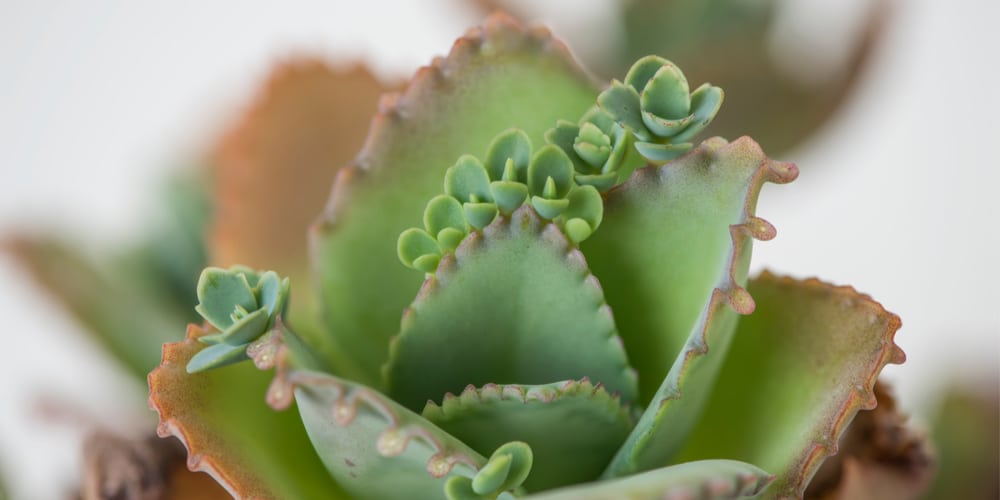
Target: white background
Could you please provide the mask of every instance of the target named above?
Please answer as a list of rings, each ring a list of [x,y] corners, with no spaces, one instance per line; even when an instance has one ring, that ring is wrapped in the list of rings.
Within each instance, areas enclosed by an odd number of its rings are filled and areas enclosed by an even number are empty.
[[[274,59],[304,51],[342,60],[365,59],[384,77],[402,77],[448,50],[453,39],[478,18],[456,1],[410,2],[293,1],[260,8],[241,2],[68,2],[0,1],[0,232],[55,227],[101,250],[129,241],[156,208],[151,196],[165,171],[199,155],[250,95]],[[765,187],[757,213],[779,228],[778,239],[755,246],[755,265],[802,277],[817,276],[868,292],[905,320],[897,339],[910,356],[906,365],[885,370],[917,417],[932,411],[936,392],[948,377],[975,378],[997,368],[999,323],[996,261],[1000,256],[996,191],[1000,182],[998,155],[998,65],[1000,2],[989,0],[898,0],[894,20],[857,95],[819,136],[783,159],[798,162],[803,173],[793,185]],[[0,351],[0,468],[16,499],[60,498],[77,480],[80,430],[90,425],[151,424],[153,414],[145,410],[145,388],[126,380],[82,338],[70,317],[49,302],[6,257],[0,257],[0,312],[6,320]],[[776,50],[838,47],[838,39],[823,36],[853,17],[840,8],[855,2],[807,0],[792,2],[783,26],[807,37],[791,43],[776,37]],[[596,50],[602,45],[581,32],[612,10],[609,1],[595,2],[592,12],[565,0],[543,8],[556,32],[566,34],[577,50]],[[54,400],[74,408],[53,411]]]

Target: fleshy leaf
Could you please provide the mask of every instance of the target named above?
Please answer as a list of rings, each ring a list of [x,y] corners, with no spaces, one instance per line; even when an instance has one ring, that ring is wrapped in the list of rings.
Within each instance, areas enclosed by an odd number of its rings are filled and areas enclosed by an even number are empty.
[[[225,330],[232,326],[235,321],[233,314],[237,307],[245,311],[252,311],[258,309],[257,300],[252,287],[244,274],[230,272],[224,269],[212,267],[205,270],[201,275],[197,289],[199,303],[195,308],[206,320],[219,330]]]
[[[498,381],[515,381],[522,384],[543,384],[558,380],[590,378],[631,402],[635,396],[635,379],[615,332],[615,325],[596,279],[589,272],[583,255],[571,246],[557,226],[543,222],[530,206],[524,206],[508,218],[498,218],[481,233],[472,233],[455,252],[444,257],[435,275],[428,278],[412,306],[405,311],[400,333],[390,345],[390,358],[384,370],[390,395],[406,407],[419,411],[427,400],[439,400],[445,393],[461,391],[468,384],[479,386]]]
[[[439,194],[445,171],[462,154],[485,152],[495,136],[513,125],[523,130],[534,144],[542,144],[542,133],[560,118],[579,116],[592,104],[597,92],[591,80],[572,60],[564,46],[543,30],[526,30],[507,16],[492,16],[482,28],[473,30],[457,41],[448,57],[418,71],[404,94],[384,98],[366,144],[355,163],[340,172],[324,219],[313,231],[328,329],[336,336],[335,342],[365,371],[359,380],[377,388],[382,382],[377,369],[385,362],[389,338],[398,332],[398,316],[420,287],[420,276],[394,263],[393,244],[398,234],[414,223],[413,217],[432,196]],[[475,226],[471,212],[486,217],[490,211],[465,203],[467,220]]]
[[[786,498],[802,497],[807,484],[826,457],[836,452],[840,436],[859,410],[875,408],[876,400],[872,390],[879,373],[887,363],[901,363],[906,357],[892,339],[901,321],[870,298],[847,287],[837,287],[814,280],[799,281],[766,273],[751,282],[749,288],[758,306],[754,314],[742,319],[703,416],[675,461],[721,456],[750,461],[773,472],[777,478],[767,492],[769,497]]]
[[[622,406],[618,398],[609,394],[603,387],[583,380],[531,386],[489,384],[479,389],[469,386],[458,396],[446,395],[441,406],[429,401],[422,414],[429,420],[483,454],[509,441],[523,441],[530,446],[534,456],[533,472],[524,484],[527,491],[538,491],[596,479],[633,426],[628,408]]]
[[[607,194],[603,227],[582,245],[602,283],[620,326],[627,351],[640,374],[641,401],[648,405],[636,428],[605,473],[612,477],[660,467],[678,449],[691,426],[695,424],[726,352],[738,315],[753,312],[753,300],[745,290],[752,238],[769,239],[774,236],[773,226],[753,216],[758,194],[764,182],[789,182],[798,174],[795,165],[770,161],[754,141],[746,137],[730,143],[716,137],[665,166],[640,169],[625,184]]]
[[[185,367],[204,345],[196,339],[206,334],[201,328],[191,324],[184,342],[163,345],[163,359],[160,367],[149,374],[150,404],[159,414],[161,420],[156,432],[162,437],[175,436],[183,442],[188,451],[188,468],[209,473],[236,498],[347,498],[330,477],[314,451],[299,417],[295,412],[276,412],[264,402],[271,377],[248,363],[196,374],[187,374]]]
[[[652,140],[652,136],[646,127],[642,117],[640,99],[639,95],[635,88],[617,81],[613,81],[610,88],[601,93],[597,101],[602,109],[606,112],[619,124],[641,141],[647,141]]]
[[[502,133],[494,139],[487,151],[484,162],[485,167],[491,178],[497,180],[502,178],[508,161],[512,162],[514,169],[519,175],[512,180],[525,181],[525,174],[531,159],[532,147],[531,140],[526,133],[519,129],[511,129]]]
[[[486,463],[486,459],[437,427],[373,389],[319,372],[293,371],[287,377],[288,390],[293,388],[301,416],[314,446],[330,474],[355,498],[441,498],[447,476],[459,475],[470,477]]]
[[[738,461],[717,459],[692,462],[662,468],[623,478],[568,487],[526,497],[531,500],[615,500],[625,498],[633,500],[687,499],[712,500],[757,496],[774,478],[755,466]]]
[[[176,339],[177,329],[197,317],[193,310],[184,311],[175,297],[150,284],[161,283],[161,277],[145,264],[127,265],[130,261],[113,261],[110,266],[96,263],[79,252],[77,248],[53,239],[20,237],[3,242],[5,249],[30,272],[33,278],[56,298],[80,321],[92,338],[135,376],[140,379],[158,364],[162,344]],[[197,270],[191,270],[197,278]]]

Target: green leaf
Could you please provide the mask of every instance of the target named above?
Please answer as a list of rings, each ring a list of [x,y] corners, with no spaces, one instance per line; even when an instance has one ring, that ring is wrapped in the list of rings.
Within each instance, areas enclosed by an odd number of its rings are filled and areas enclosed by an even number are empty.
[[[473,202],[492,201],[491,194],[489,189],[490,181],[489,175],[482,163],[474,156],[466,154],[461,156],[454,165],[446,171],[444,185],[445,193],[464,203]]]
[[[176,340],[178,329],[197,316],[190,308],[194,301],[193,294],[187,307],[182,307],[180,298],[170,295],[154,284],[162,283],[163,276],[142,259],[137,263],[130,258],[98,263],[80,253],[78,246],[43,237],[18,237],[3,241],[3,248],[46,290],[66,308],[82,325],[93,339],[138,379],[145,377],[159,362],[162,343]],[[192,270],[193,278],[197,276],[198,270]]]
[[[799,281],[766,273],[751,282],[749,289],[758,305],[754,314],[742,319],[703,416],[675,462],[719,456],[750,461],[774,473],[777,478],[768,491],[769,497],[802,497],[808,482],[826,457],[836,452],[839,438],[858,410],[875,408],[876,402],[872,389],[879,373],[886,363],[902,363],[906,355],[892,342],[900,320],[870,298],[847,287],[837,287],[814,280]]]
[[[426,255],[440,255],[440,249],[435,239],[423,229],[415,228],[410,228],[400,234],[397,243],[397,253],[400,260],[405,264],[412,267],[416,267],[415,262],[422,257]]]
[[[228,270],[210,266],[203,271],[199,280],[197,288],[199,303],[195,310],[214,326],[220,330],[226,330],[234,324],[233,312],[239,307],[246,311],[255,311],[258,307],[257,299],[244,273],[235,273]]]
[[[635,88],[615,80],[608,89],[604,90],[598,97],[597,102],[601,109],[607,113],[619,124],[641,141],[648,141],[654,138],[646,127],[642,118],[640,97]]]
[[[498,135],[490,145],[485,156],[485,166],[491,180],[502,180],[508,160],[513,163],[514,171],[518,174],[516,178],[506,180],[516,180],[522,182],[526,179],[525,174],[532,156],[532,147],[531,140],[526,133],[519,129],[510,129]]]
[[[635,149],[646,159],[651,162],[656,164],[660,164],[679,157],[691,149],[693,145],[690,143],[668,144],[662,144],[646,142],[635,142]]]
[[[643,111],[647,111],[663,120],[682,120],[690,114],[691,98],[688,82],[683,73],[672,63],[666,60],[661,60],[661,66],[644,87],[636,87],[640,92],[640,101]],[[657,132],[658,136],[667,134]]]
[[[355,498],[441,498],[447,477],[457,475],[471,477],[486,463],[486,459],[434,425],[371,388],[318,372],[295,371],[288,375],[288,384],[293,387],[301,416],[313,444],[331,476]]]
[[[428,278],[415,302],[404,313],[401,330],[390,345],[390,358],[384,369],[390,396],[408,408],[419,411],[429,399],[439,401],[447,392],[458,393],[469,384],[477,386],[510,380],[522,384],[545,384],[555,381],[588,377],[631,402],[635,395],[635,379],[616,335],[614,322],[596,280],[590,273],[582,254],[572,248],[557,226],[543,223],[530,207],[524,206],[509,218],[499,218],[480,234],[470,235],[453,255],[445,256],[435,275]]]
[[[249,359],[246,353],[247,344],[237,345],[232,345],[225,343],[218,343],[220,344],[210,345],[200,351],[192,357],[186,366],[187,373],[195,373],[234,364]]]
[[[574,486],[525,497],[531,500],[616,500],[626,498],[631,500],[690,499],[725,499],[758,496],[774,477],[751,464],[730,460],[705,460],[666,467],[624,478]]]
[[[749,265],[751,236],[765,240],[773,236],[773,227],[753,215],[758,193],[765,182],[789,182],[798,173],[794,165],[770,161],[750,138],[743,138],[732,143],[717,138],[707,141],[687,155],[661,167],[650,167],[637,171],[630,180],[607,195],[603,227],[581,246],[602,282],[630,358],[639,371],[641,402],[649,404],[636,428],[605,474],[613,477],[663,466],[697,419],[728,346],[739,313],[746,314],[753,311],[753,302],[744,290]]]
[[[572,186],[574,169],[571,161],[565,152],[555,145],[546,145],[539,149],[537,153],[532,157],[527,174],[527,183],[529,192],[535,196],[541,196],[547,199],[565,198]]]
[[[175,436],[183,442],[188,451],[188,468],[209,473],[233,495],[240,498],[278,498],[315,499],[348,498],[330,477],[312,447],[299,416],[293,411],[276,412],[265,403],[265,396],[270,380],[270,374],[258,370],[250,363],[189,375],[184,368],[204,346],[197,339],[207,333],[191,324],[185,341],[163,345],[163,363],[149,375],[150,405],[159,413],[160,423],[156,432],[162,437]]]
[[[401,232],[415,223],[414,214],[419,213],[428,199],[440,193],[444,172],[461,154],[485,152],[495,136],[513,125],[523,130],[534,144],[542,144],[542,133],[560,118],[579,116],[592,104],[597,91],[588,76],[570,59],[564,46],[541,31],[524,29],[506,16],[493,16],[481,27],[458,40],[449,56],[420,71],[402,95],[385,99],[358,160],[340,175],[323,221],[314,231],[317,268],[322,284],[324,316],[339,348],[364,369],[358,379],[376,388],[382,383],[378,369],[386,360],[389,338],[398,332],[398,317],[420,287],[421,277],[396,263],[392,244]]]
[[[721,107],[724,97],[724,93],[722,89],[706,83],[702,85],[692,94],[691,99],[692,118],[691,123],[686,129],[670,138],[673,142],[678,143],[689,140],[706,128],[709,123],[711,123]]]
[[[424,213],[424,223],[428,232],[433,235],[438,235],[442,230],[449,229],[457,229],[461,231],[467,231],[467,224],[463,213],[463,209],[461,203],[453,197],[445,195],[440,195],[431,199],[428,203]]]
[[[427,419],[481,453],[485,453],[509,441],[523,441],[529,445],[535,458],[531,474],[523,484],[528,491],[538,491],[596,479],[632,428],[632,421],[628,409],[602,387],[583,380],[531,386],[489,384],[479,389],[469,386],[458,396],[446,395],[441,406],[429,401],[421,414]]]

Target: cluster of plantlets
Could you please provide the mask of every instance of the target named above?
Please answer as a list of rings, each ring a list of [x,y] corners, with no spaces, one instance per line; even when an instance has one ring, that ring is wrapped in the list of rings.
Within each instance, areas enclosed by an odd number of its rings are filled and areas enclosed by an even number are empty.
[[[723,91],[706,83],[691,93],[683,73],[663,57],[645,57],[602,92],[547,32],[526,29],[499,15],[457,42],[450,55],[419,71],[404,93],[385,96],[358,159],[339,171],[326,212],[311,230],[311,265],[288,238],[257,239],[252,245],[233,245],[255,230],[225,217],[215,223],[216,245],[233,250],[203,272],[196,289],[203,325],[190,324],[186,341],[164,345],[162,365],[149,375],[151,405],[160,413],[159,434],[182,439],[191,469],[209,472],[233,496],[251,498],[615,498],[800,496],[857,411],[877,404],[871,388],[885,363],[904,361],[892,339],[900,320],[869,298],[849,288],[770,275],[748,278],[751,241],[773,239],[776,229],[754,214],[758,194],[765,182],[787,183],[798,175],[794,164],[772,161],[752,139],[692,141],[719,111]],[[259,198],[242,198],[246,213],[275,201],[265,190]],[[273,189],[302,183],[279,166]]]

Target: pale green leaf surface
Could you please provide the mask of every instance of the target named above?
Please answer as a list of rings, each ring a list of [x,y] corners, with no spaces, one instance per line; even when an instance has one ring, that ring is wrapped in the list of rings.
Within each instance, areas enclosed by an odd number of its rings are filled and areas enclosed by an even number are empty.
[[[407,90],[395,99],[385,100],[357,164],[341,172],[324,221],[316,228],[314,241],[323,294],[324,311],[329,330],[335,334],[337,343],[358,365],[364,382],[376,387],[381,384],[378,370],[387,357],[388,339],[398,331],[399,315],[417,292],[422,277],[397,263],[394,253],[396,237],[419,220],[418,215],[428,199],[440,193],[445,171],[461,154],[483,154],[494,137],[502,131],[515,126],[525,131],[534,144],[542,144],[542,133],[562,118],[579,116],[592,104],[597,92],[592,82],[572,61],[566,49],[546,33],[525,30],[507,17],[494,16],[480,29],[472,31],[457,42],[450,55],[419,71]]]
[[[876,302],[848,287],[837,287],[814,280],[799,281],[765,274],[750,282],[749,290],[757,304],[756,312],[741,319],[728,356],[702,418],[674,462],[721,456],[751,462],[775,474],[776,479],[766,492],[768,498],[800,498],[810,479],[824,459],[835,450],[840,435],[859,409],[875,407],[873,386],[880,371],[888,363],[900,363],[906,358],[892,340],[900,320]]]
[[[544,385],[527,386],[491,384],[481,388],[469,387],[458,396],[446,397],[441,406],[429,402],[422,413],[426,418],[481,453],[486,454],[508,441],[522,441],[530,445],[534,458],[532,471],[524,485],[528,491],[539,491],[565,485],[595,480],[631,430],[632,424],[628,409],[603,388],[586,381],[568,381]]]
[[[356,499],[409,498],[443,498],[446,478],[453,475],[472,477],[486,462],[485,458],[420,416],[404,408],[385,396],[367,387],[318,372],[294,372],[289,375],[289,383],[295,387],[295,396],[301,416],[314,446],[330,474]]]
[[[659,500],[664,499],[707,500],[726,499],[756,496],[773,478],[762,470],[750,464],[729,460],[716,459],[692,462],[662,468],[623,478],[573,486],[526,497],[531,500]]]
[[[663,466],[696,422],[726,352],[739,313],[753,312],[753,302],[744,289],[750,258],[751,237],[768,239],[774,236],[772,226],[752,215],[759,192],[765,182],[790,182],[798,173],[794,165],[770,161],[755,142],[746,137],[730,143],[715,137],[674,162],[637,171],[627,183],[608,194],[603,228],[582,245],[612,304],[627,351],[639,371],[642,401],[647,407],[636,428],[605,473],[610,478]]]
[[[446,392],[457,393],[468,385],[480,386],[490,383],[542,384],[586,377],[603,384],[612,392],[619,392],[626,401],[634,400],[636,389],[634,376],[615,331],[615,325],[596,280],[590,273],[582,254],[573,248],[555,225],[542,222],[532,208],[525,205],[509,218],[499,218],[482,233],[469,236],[454,253],[444,258],[435,275],[428,279],[414,303],[405,313],[400,333],[390,345],[391,355],[385,369],[389,394],[405,406],[418,412],[428,400],[441,401]]]

